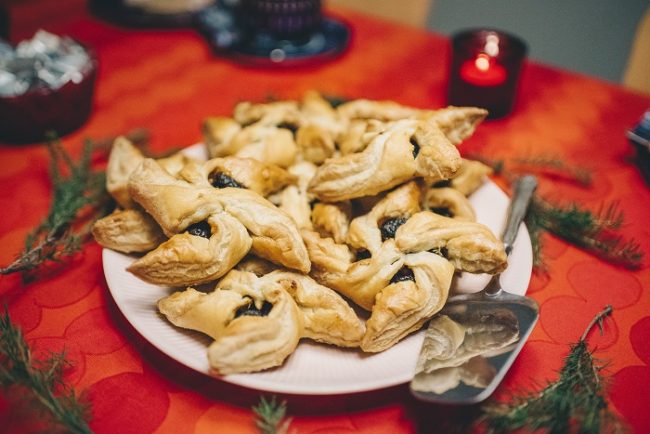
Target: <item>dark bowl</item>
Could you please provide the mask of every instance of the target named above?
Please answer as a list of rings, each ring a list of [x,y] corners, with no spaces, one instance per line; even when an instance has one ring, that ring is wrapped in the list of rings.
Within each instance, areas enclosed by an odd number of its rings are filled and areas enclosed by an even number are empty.
[[[98,65],[97,58],[91,50],[84,46],[90,58],[90,66],[83,74],[83,78],[79,83],[69,82],[60,88],[55,90],[48,88],[37,88],[20,95],[7,97],[0,97],[0,142],[12,144],[23,144],[40,142],[44,141],[49,133],[54,133],[60,137],[77,129],[85,123],[91,112]]]

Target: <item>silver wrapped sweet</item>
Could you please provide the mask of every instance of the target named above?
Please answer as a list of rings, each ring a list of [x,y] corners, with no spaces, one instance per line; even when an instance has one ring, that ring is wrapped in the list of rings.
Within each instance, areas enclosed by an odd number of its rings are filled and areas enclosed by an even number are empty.
[[[38,88],[46,88],[57,90],[69,82],[78,83],[82,81],[86,72],[92,68],[91,57],[82,45],[67,37],[60,37],[40,29],[31,39],[20,42],[14,49],[8,44],[0,42],[0,96],[5,97],[17,96]]]

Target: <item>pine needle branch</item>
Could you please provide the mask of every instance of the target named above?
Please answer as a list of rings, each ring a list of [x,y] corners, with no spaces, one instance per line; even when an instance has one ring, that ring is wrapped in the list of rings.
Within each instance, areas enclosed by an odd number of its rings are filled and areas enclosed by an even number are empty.
[[[623,432],[622,424],[608,408],[604,390],[604,380],[600,373],[605,367],[595,361],[586,341],[589,332],[598,324],[601,328],[605,317],[611,314],[613,307],[607,306],[593,318],[577,343],[573,344],[556,381],[549,384],[539,392],[514,396],[510,403],[492,403],[483,407],[484,413],[481,420],[485,425],[488,433],[501,434],[523,429],[534,431],[542,430],[552,434],[567,433],[594,434],[604,432],[608,433]]]
[[[269,400],[262,396],[259,403],[252,408],[256,416],[256,425],[259,429],[261,434],[286,434],[291,422],[291,418],[286,418],[286,402],[284,401],[278,402],[274,396]]]
[[[590,171],[583,167],[576,167],[569,165],[561,159],[556,157],[540,156],[534,156],[530,157],[524,157],[514,158],[511,160],[515,167],[510,169],[519,173],[532,171],[540,174],[559,179],[563,179],[575,182],[585,187],[592,185],[592,176]]]
[[[27,391],[27,396],[19,395],[24,399],[30,398],[41,414],[46,414],[49,422],[73,433],[92,433],[85,420],[88,415],[88,404],[77,397],[72,388],[66,384],[63,378],[64,369],[70,364],[66,361],[64,353],[53,354],[44,360],[35,360],[19,328],[12,324],[6,307],[4,314],[0,316],[0,386],[4,389],[18,389]]]
[[[526,222],[537,228],[541,228],[588,252],[593,254],[611,263],[631,269],[638,269],[641,265],[644,255],[639,244],[634,240],[626,240],[613,232],[623,225],[624,218],[616,203],[603,206],[596,213],[584,209],[574,203],[567,205],[561,205],[553,204],[536,196],[531,204]]]
[[[36,278],[32,271],[46,264],[59,263],[69,259],[80,250],[89,233],[90,223],[107,213],[112,203],[105,189],[105,173],[93,171],[91,167],[91,156],[94,145],[91,141],[86,142],[80,160],[75,163],[58,140],[53,139],[47,144],[50,155],[50,174],[53,191],[52,203],[45,219],[26,237],[24,251],[9,265],[0,269],[0,274],[4,275],[22,271],[24,281]]]
[[[624,216],[616,202],[602,205],[597,211],[586,210],[575,203],[567,205],[553,204],[536,194],[526,216],[526,224],[531,238],[535,270],[546,271],[542,254],[544,233],[550,233],[610,263],[630,269],[637,269],[641,267],[644,255],[639,243],[634,240],[627,240],[615,232],[624,226]],[[575,182],[584,187],[591,185],[592,181],[591,173],[585,168],[571,166],[559,158],[538,156],[513,158],[506,160],[491,159],[481,155],[472,155],[467,157],[482,162],[493,168],[495,174],[510,182],[514,181],[522,172],[531,171],[559,180]]]

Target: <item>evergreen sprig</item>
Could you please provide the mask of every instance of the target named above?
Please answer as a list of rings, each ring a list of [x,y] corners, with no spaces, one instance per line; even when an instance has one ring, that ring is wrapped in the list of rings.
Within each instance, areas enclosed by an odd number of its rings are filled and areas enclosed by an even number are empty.
[[[583,186],[590,186],[592,183],[592,175],[590,171],[583,167],[570,165],[560,158],[545,156],[532,156],[528,157],[517,157],[511,161],[516,166],[510,169],[519,173],[531,171],[544,175],[560,179],[564,179],[575,182]]]
[[[263,395],[258,404],[252,408],[252,409],[256,416],[256,425],[259,429],[261,434],[286,434],[291,422],[291,418],[286,418],[286,401],[277,401],[275,396],[274,396],[267,400]]]
[[[539,239],[539,230],[543,229],[586,251],[595,255],[611,263],[631,269],[636,269],[640,267],[644,256],[640,246],[635,240],[627,240],[614,232],[622,227],[625,218],[616,203],[604,205],[596,212],[584,209],[575,203],[564,205],[553,204],[537,196],[533,200],[525,222],[532,230],[531,236],[535,251],[539,258],[541,247],[541,243]]]
[[[89,414],[89,407],[83,398],[79,398],[74,391],[63,379],[65,368],[69,366],[64,353],[55,353],[44,359],[38,360],[34,359],[20,329],[11,322],[7,309],[0,317],[0,387],[6,391],[8,396],[17,397],[26,402],[35,410],[33,414],[43,414],[45,420],[54,428],[61,428],[73,433],[92,433],[86,421]]]
[[[604,379],[601,373],[605,366],[594,358],[586,342],[590,330],[596,325],[602,326],[603,319],[612,313],[612,306],[607,306],[604,310],[598,313],[590,323],[577,343],[573,344],[561,370],[557,381],[550,383],[539,392],[513,397],[509,403],[490,403],[483,407],[483,414],[480,420],[485,424],[488,433],[495,434],[507,433],[522,429],[537,432],[541,430],[550,434],[571,433],[590,434],[623,432],[623,425],[609,409],[605,395]]]
[[[19,272],[23,273],[24,280],[30,280],[36,277],[33,271],[43,265],[64,262],[80,250],[84,240],[88,237],[93,221],[107,213],[112,203],[105,189],[105,173],[91,169],[91,156],[94,145],[90,140],[86,142],[80,158],[76,163],[62,146],[59,140],[53,139],[47,144],[50,156],[50,174],[53,190],[52,201],[46,218],[26,237],[24,251],[9,265],[0,269],[0,274],[4,275]]]
[[[545,266],[542,254],[543,234],[548,232],[610,263],[637,270],[642,264],[644,254],[639,243],[634,240],[625,239],[616,232],[624,226],[624,216],[617,203],[602,204],[598,210],[594,211],[581,207],[578,203],[562,204],[553,203],[535,194],[525,220],[531,239],[533,250],[534,264],[537,270],[544,270]],[[592,181],[591,173],[584,167],[574,167],[558,158],[537,156],[517,157],[508,160],[492,159],[479,155],[468,156],[492,167],[494,173],[511,182],[523,173],[533,171],[542,176],[550,176],[556,180],[574,182],[584,187],[588,187]]]

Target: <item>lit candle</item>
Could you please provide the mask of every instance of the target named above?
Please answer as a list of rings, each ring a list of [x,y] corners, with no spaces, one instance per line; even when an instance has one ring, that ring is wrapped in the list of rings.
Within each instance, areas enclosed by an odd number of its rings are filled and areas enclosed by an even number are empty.
[[[493,58],[483,53],[481,53],[474,59],[466,61],[462,64],[459,72],[462,79],[469,83],[478,86],[496,86],[502,84],[506,79],[506,71],[504,67],[496,62]]]
[[[515,36],[499,31],[487,29],[466,30],[454,35],[452,39],[452,58],[450,64],[448,96],[447,103],[456,106],[473,106],[485,108],[489,111],[488,118],[492,119],[502,117],[509,113],[513,108],[519,75],[527,50],[526,44],[520,39]]]

